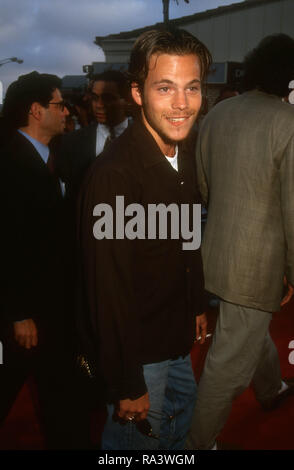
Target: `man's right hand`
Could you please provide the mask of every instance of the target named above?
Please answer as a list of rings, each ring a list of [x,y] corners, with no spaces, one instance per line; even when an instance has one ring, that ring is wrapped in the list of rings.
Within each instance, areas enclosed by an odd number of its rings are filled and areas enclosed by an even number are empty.
[[[135,400],[126,399],[120,400],[119,404],[119,408],[117,412],[118,416],[124,420],[135,419],[135,421],[140,421],[146,419],[150,406],[148,393],[147,393]]]
[[[286,276],[284,276],[284,282],[285,290],[283,298],[280,304],[281,306],[281,307],[288,303],[291,299],[293,295],[294,291],[294,289],[292,285],[288,283]]]
[[[34,321],[31,319],[26,319],[26,320],[14,322],[14,337],[18,344],[26,348],[26,349],[30,349],[38,344],[38,335],[37,328]]]

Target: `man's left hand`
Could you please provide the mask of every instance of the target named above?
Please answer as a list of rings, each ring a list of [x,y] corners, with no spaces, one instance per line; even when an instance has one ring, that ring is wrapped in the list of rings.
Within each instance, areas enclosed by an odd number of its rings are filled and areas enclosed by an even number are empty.
[[[196,341],[199,337],[200,336],[201,337],[200,342],[200,344],[203,344],[205,342],[207,331],[207,320],[206,313],[203,313],[203,314],[196,316]]]

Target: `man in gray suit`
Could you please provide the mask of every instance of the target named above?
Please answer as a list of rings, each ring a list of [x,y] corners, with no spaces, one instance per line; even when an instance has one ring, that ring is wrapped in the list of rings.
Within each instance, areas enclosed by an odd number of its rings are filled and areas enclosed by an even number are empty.
[[[278,310],[292,297],[294,282],[294,108],[283,100],[289,93],[288,84],[294,77],[294,39],[281,34],[265,38],[245,59],[244,94],[219,103],[207,116],[202,125],[197,148],[197,162],[200,190],[208,211],[208,219],[202,246],[206,289],[221,298],[219,315],[215,332],[200,382],[195,412],[187,444],[187,449],[217,449],[216,439],[229,415],[233,399],[242,392],[252,381],[256,397],[264,409],[271,409],[279,404],[281,400],[294,391],[294,379],[282,379],[277,351],[269,335],[269,326],[273,312]]]

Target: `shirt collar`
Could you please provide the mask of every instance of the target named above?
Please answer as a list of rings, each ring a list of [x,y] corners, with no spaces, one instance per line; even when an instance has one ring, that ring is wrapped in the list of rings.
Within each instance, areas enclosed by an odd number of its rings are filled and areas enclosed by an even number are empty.
[[[142,160],[145,168],[147,168],[157,164],[162,163],[166,164],[167,160],[165,156],[162,152],[155,140],[151,134],[147,129],[140,118],[134,120],[132,128],[133,138],[136,143],[136,147],[140,149],[140,157]],[[180,156],[178,159],[182,158],[182,146],[180,142],[178,145]]]
[[[117,125],[113,127],[114,131],[115,137],[118,137],[128,126],[128,120],[126,117],[126,119]],[[110,134],[110,130],[109,126],[104,124],[98,123],[97,130],[97,132],[101,132],[103,135],[107,136]]]
[[[171,157],[167,155],[164,156],[168,159],[171,159],[172,162],[174,158],[175,161],[178,156],[178,145],[176,145],[175,150],[175,155]]]
[[[128,118],[125,119],[125,120],[120,123],[116,126],[114,127],[115,133],[116,136],[120,135],[128,126]]]
[[[19,129],[17,131],[30,141],[40,155],[45,164],[47,164],[48,159],[49,155],[49,147],[43,144],[25,132]]]
[[[175,155],[172,157],[165,155],[165,156],[167,160],[173,168],[177,171],[178,171],[178,145],[176,145],[175,151]]]

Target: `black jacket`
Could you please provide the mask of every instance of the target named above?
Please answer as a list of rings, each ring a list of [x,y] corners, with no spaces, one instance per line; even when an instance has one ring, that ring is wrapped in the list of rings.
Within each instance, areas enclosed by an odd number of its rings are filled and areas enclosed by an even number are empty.
[[[66,250],[67,235],[64,223],[64,205],[60,187],[57,180],[52,176],[39,154],[31,143],[21,133],[17,132],[7,145],[0,149],[0,168],[2,181],[0,190],[1,200],[1,320],[5,323],[31,318],[38,322],[53,322],[53,318],[59,318],[60,313],[64,311],[64,301],[67,290],[67,266],[68,260]]]
[[[75,204],[82,181],[88,168],[95,159],[96,157],[96,145],[97,123],[92,123],[91,125],[61,136],[55,137],[51,143],[51,147],[56,156],[56,164],[57,172],[59,176],[65,184],[66,194],[66,198],[70,199]]]
[[[175,171],[160,150],[152,136],[141,122],[135,122],[101,154],[92,166],[84,182],[80,198],[80,218],[78,224],[78,233],[81,251],[82,277],[86,307],[81,309],[80,319],[84,326],[85,342],[92,351],[101,369],[111,399],[136,398],[146,392],[143,374],[142,365],[174,358],[188,354],[195,338],[195,314],[203,313],[203,277],[200,251],[182,251],[182,240],[171,239],[133,240],[124,239],[98,240],[93,237],[93,227],[98,218],[92,215],[94,207],[100,203],[106,203],[115,208],[116,196],[123,195],[125,206],[132,203],[139,203],[147,210],[147,204],[198,203],[199,199],[197,188],[193,153],[180,146],[178,162],[179,172]]]

